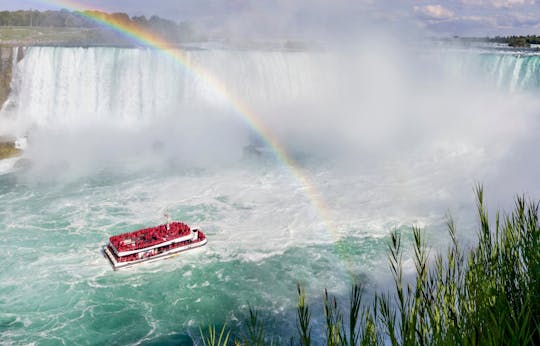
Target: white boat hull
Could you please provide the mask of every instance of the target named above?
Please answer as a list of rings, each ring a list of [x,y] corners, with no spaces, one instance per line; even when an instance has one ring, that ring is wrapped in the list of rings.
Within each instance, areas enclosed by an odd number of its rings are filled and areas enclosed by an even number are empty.
[[[151,262],[168,258],[177,255],[182,252],[199,247],[204,246],[207,242],[206,238],[199,241],[195,242],[163,252],[157,255],[153,255],[153,256],[125,262],[118,262],[115,256],[111,251],[107,245],[103,247],[103,251],[104,255],[108,258],[114,270],[130,267],[145,262]]]

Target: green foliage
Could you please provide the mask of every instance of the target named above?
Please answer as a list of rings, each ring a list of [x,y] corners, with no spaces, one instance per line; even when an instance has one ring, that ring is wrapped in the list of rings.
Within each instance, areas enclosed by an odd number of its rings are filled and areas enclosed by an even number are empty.
[[[297,316],[298,320],[297,323],[297,328],[299,335],[299,339],[300,345],[305,346],[310,346],[311,342],[311,328],[310,323],[311,313],[305,299],[305,291],[299,284],[297,287],[298,298],[297,307]]]
[[[508,39],[508,45],[512,47],[530,47],[530,43],[528,42],[527,38],[523,37],[512,37]]]
[[[218,336],[215,326],[208,327],[208,335],[205,335],[201,329],[199,329],[202,338],[203,346],[226,346],[228,343],[230,334],[230,330],[224,324],[220,331]]]
[[[59,28],[97,29],[101,26],[92,18],[97,18],[105,22],[111,23],[136,30],[144,30],[158,36],[163,39],[174,43],[192,39],[194,34],[189,23],[184,22],[178,23],[155,16],[148,19],[144,16],[137,16],[131,17],[125,13],[114,13],[110,14],[105,12],[91,10],[83,11],[70,11],[66,10],[54,11],[18,10],[20,11],[0,11],[0,27],[14,27]]]
[[[244,345],[249,346],[261,346],[265,345],[264,322],[259,318],[258,313],[251,305],[249,309],[248,331],[247,335],[244,338]]]
[[[390,291],[377,294],[371,303],[363,303],[363,287],[355,283],[351,289],[348,313],[344,315],[335,297],[331,296],[325,289],[323,296],[323,306],[325,326],[325,336],[321,335],[328,345],[479,345],[531,345],[540,344],[540,225],[538,221],[538,203],[527,202],[524,197],[517,197],[513,212],[505,218],[496,213],[494,228],[484,206],[483,189],[479,186],[476,191],[479,226],[477,245],[468,251],[459,246],[453,221],[447,222],[451,243],[445,254],[429,255],[420,230],[413,228],[415,274],[413,278],[404,278],[401,233],[395,232],[391,233],[388,248],[388,258],[394,286]],[[297,320],[298,345],[311,345],[311,311],[306,301],[304,289],[298,285]],[[249,342],[245,341],[246,345],[265,345],[264,325],[250,307]]]
[[[431,263],[419,230],[414,228],[414,257],[416,273],[415,280],[407,284],[403,281],[401,238],[399,233],[392,233],[389,248],[390,269],[394,278],[394,293],[378,295],[378,300],[382,316],[382,328],[391,343],[401,345],[464,344],[534,344],[539,342],[539,314],[538,295],[540,291],[538,286],[540,258],[540,230],[538,222],[538,203],[526,202],[523,197],[517,198],[515,210],[501,225],[499,213],[495,221],[495,230],[491,226],[483,201],[483,188],[477,187],[477,207],[479,220],[478,245],[468,253],[460,248],[456,239],[454,223],[450,220],[448,227],[452,243],[445,256],[437,255]]]
[[[514,36],[497,36],[493,38],[488,39],[489,41],[494,42],[501,43],[505,43],[512,47],[530,47],[531,44],[540,44],[540,36],[534,35],[521,36],[517,36],[513,35]]]

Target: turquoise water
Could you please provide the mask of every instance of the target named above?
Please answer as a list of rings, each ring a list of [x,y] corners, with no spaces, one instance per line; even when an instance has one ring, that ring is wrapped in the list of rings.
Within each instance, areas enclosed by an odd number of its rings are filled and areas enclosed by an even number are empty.
[[[350,279],[344,268],[345,260],[358,274],[369,272],[384,252],[384,238],[345,236],[334,244],[328,242],[328,233],[318,228],[317,216],[301,215],[310,203],[297,194],[299,208],[292,204],[285,213],[281,210],[258,205],[259,201],[238,201],[238,194],[226,195],[230,181],[219,183],[214,173],[197,176],[159,176],[111,177],[105,173],[66,184],[58,182],[32,182],[22,173],[1,175],[0,214],[0,249],[3,269],[0,275],[0,336],[7,343],[70,344],[129,344],[153,342],[187,342],[200,333],[197,328],[226,322],[239,330],[247,312],[247,303],[261,308],[261,314],[269,316],[270,328],[278,335],[285,335],[292,332],[293,325],[287,322],[294,313],[296,283],[304,283],[314,292],[330,285],[338,293],[345,290]],[[166,260],[114,273],[99,249],[111,235],[153,224],[161,218],[155,206],[165,206],[173,219],[199,224],[206,232],[210,241],[206,247]],[[203,200],[196,198],[172,203],[175,197],[161,201],[161,193],[172,193],[185,184],[208,186],[208,180],[215,180]],[[265,194],[260,187],[252,193],[271,203],[279,203],[277,195],[290,186],[278,186],[282,172],[266,171],[266,179],[273,179],[277,186]],[[304,223],[312,222],[312,228],[303,226],[282,228],[281,224],[290,223],[270,220],[280,216],[284,218],[305,218]],[[323,238],[320,242],[314,237],[301,238],[303,233],[311,231]],[[267,216],[252,216],[259,210]],[[258,187],[242,186],[247,191]]]

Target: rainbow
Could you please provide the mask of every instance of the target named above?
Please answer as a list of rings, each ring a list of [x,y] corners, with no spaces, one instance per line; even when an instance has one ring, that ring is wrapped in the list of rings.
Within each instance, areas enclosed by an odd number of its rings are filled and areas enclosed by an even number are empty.
[[[330,217],[328,208],[308,176],[304,171],[286,151],[284,147],[275,135],[246,103],[241,100],[238,96],[234,95],[224,83],[216,78],[203,68],[190,61],[186,53],[163,38],[139,26],[133,25],[112,19],[100,14],[108,11],[88,9],[86,5],[69,0],[42,1],[42,2],[70,10],[79,12],[82,16],[122,34],[136,42],[144,46],[159,50],[176,61],[192,74],[204,82],[224,98],[249,127],[255,131],[260,137],[272,150],[277,159],[283,163],[292,173],[304,189],[325,227],[333,238],[334,243],[339,239]],[[352,271],[348,263],[342,258],[346,265],[348,274],[352,276]],[[339,252],[338,250],[338,257],[343,257]]]

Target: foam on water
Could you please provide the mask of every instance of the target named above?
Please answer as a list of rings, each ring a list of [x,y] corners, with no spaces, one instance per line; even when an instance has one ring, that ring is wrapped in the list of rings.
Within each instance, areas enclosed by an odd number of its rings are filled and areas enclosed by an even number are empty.
[[[0,204],[7,206],[0,214],[1,234],[0,250],[4,255],[0,284],[3,300],[2,319],[7,321],[2,330],[3,338],[19,343],[57,339],[69,343],[85,342],[90,339],[100,343],[113,338],[121,343],[135,343],[163,337],[175,332],[197,335],[198,326],[237,320],[240,324],[246,313],[245,303],[255,304],[278,319],[293,316],[294,288],[297,282],[307,283],[312,295],[329,286],[337,293],[344,294],[350,281],[348,269],[377,283],[379,272],[385,268],[386,236],[390,230],[421,221],[431,227],[443,221],[446,209],[435,207],[420,212],[417,203],[441,202],[441,196],[429,196],[430,187],[424,183],[435,178],[429,173],[404,185],[387,178],[352,178],[340,179],[321,167],[314,174],[319,177],[316,181],[325,198],[334,202],[330,209],[337,228],[334,232],[324,228],[319,217],[299,186],[289,178],[281,166],[260,169],[244,167],[222,171],[202,171],[195,175],[172,174],[142,175],[134,177],[98,175],[65,185],[55,182],[34,184],[3,176],[2,185],[11,185],[11,190],[0,196]],[[163,210],[168,210],[172,218],[201,226],[210,240],[206,247],[165,261],[151,263],[115,273],[100,253],[100,248],[111,235],[160,222]],[[272,322],[278,333],[291,332],[290,326]],[[447,182],[458,187],[461,176]],[[467,208],[457,205],[460,216]]]

